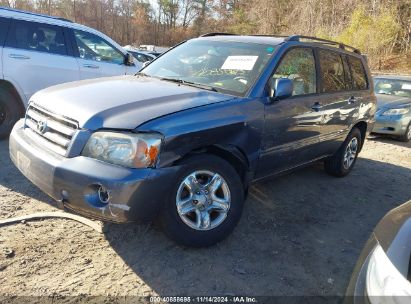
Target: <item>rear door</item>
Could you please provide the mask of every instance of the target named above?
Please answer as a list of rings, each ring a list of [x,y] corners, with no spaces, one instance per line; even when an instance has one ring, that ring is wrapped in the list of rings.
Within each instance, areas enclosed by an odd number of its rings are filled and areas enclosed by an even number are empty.
[[[68,53],[66,38],[64,34],[63,28],[54,25],[18,20],[14,20],[11,25],[3,52],[3,68],[4,78],[18,84],[28,100],[37,91],[50,86],[79,79],[79,69],[76,60]]]
[[[321,95],[319,101],[322,111],[321,125],[323,130],[320,139],[320,146],[325,154],[332,154],[341,145],[341,141],[344,140],[356,114],[357,115],[358,101],[353,92],[351,75],[345,55],[337,51],[325,49],[318,49],[318,55],[320,70],[320,89]]]
[[[103,38],[94,34],[84,31],[73,29],[75,52],[80,68],[81,78],[84,79],[113,76],[124,75],[126,74],[127,70],[125,63],[125,55]]]
[[[312,48],[308,47],[295,47],[288,50],[282,58],[273,75],[274,80],[281,78],[288,78],[292,80],[294,87],[292,96],[286,99],[266,103],[265,114],[265,126],[261,149],[261,157],[259,164],[258,177],[261,177],[288,169],[310,161],[318,157],[321,153],[317,148],[322,130],[321,125],[322,111],[316,108],[319,98],[317,91],[317,76],[314,52]]]
[[[351,96],[355,102],[356,109],[358,113],[353,119],[353,124],[358,120],[367,119],[371,116],[373,116],[372,112],[374,111],[373,106],[373,94],[370,94],[370,88],[371,84],[369,83],[364,65],[361,59],[353,56],[347,56],[347,61],[351,73],[353,90]]]

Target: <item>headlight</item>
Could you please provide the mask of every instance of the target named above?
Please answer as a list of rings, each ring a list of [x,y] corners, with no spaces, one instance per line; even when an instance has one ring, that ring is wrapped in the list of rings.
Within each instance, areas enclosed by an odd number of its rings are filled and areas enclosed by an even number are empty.
[[[382,115],[386,116],[401,115],[407,114],[410,110],[411,109],[405,108],[398,108],[394,109],[390,109],[383,112]]]
[[[366,278],[366,287],[368,296],[370,297],[371,303],[409,303],[409,296],[411,296],[411,284],[397,269],[392,263],[380,245],[377,245],[372,254],[369,261]],[[392,298],[391,301],[387,301],[387,298]]]
[[[151,134],[141,133],[136,134],[132,133],[102,132],[96,132],[91,136],[83,150],[82,155],[104,161],[110,163],[132,168],[146,168],[155,166],[159,154],[161,142],[161,137],[159,134],[149,133]]]

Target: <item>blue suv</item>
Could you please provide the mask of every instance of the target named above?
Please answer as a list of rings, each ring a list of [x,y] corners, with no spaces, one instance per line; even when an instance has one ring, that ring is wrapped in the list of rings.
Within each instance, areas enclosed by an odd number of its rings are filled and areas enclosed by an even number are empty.
[[[57,201],[60,207],[92,217],[117,222],[150,220],[158,216],[167,235],[179,243],[188,246],[209,246],[225,238],[234,228],[240,218],[248,188],[253,183],[322,160],[327,172],[335,176],[343,177],[352,170],[367,133],[373,128],[376,100],[366,58],[356,49],[336,42],[303,36],[278,37],[266,36],[243,36],[215,33],[183,42],[153,61],[136,75],[83,81],[55,86],[38,92],[32,97],[25,117],[15,125],[10,138],[10,154],[14,163],[26,177]]]

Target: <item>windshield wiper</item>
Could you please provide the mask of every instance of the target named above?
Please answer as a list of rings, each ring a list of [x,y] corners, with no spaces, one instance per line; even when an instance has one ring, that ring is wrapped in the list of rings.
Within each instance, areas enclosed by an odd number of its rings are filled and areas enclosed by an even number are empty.
[[[218,92],[217,89],[211,86],[203,84],[187,81],[181,79],[169,78],[160,78],[161,80],[173,82],[185,85],[199,88],[211,91]]]

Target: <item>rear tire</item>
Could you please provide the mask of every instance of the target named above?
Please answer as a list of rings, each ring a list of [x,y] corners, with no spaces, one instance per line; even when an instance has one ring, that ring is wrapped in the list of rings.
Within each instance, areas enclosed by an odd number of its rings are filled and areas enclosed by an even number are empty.
[[[331,157],[324,162],[325,171],[330,174],[337,177],[343,177],[349,174],[354,166],[356,162],[358,154],[360,150],[362,143],[362,138],[360,130],[357,128],[353,128],[349,134],[344,142],[336,153]]]
[[[410,122],[406,130],[405,134],[399,137],[399,140],[405,142],[409,142],[411,139],[411,122]]]
[[[2,89],[0,92],[0,140],[8,137],[14,125],[22,115],[21,107],[18,101],[11,93],[6,90]]]
[[[221,158],[211,155],[199,155],[190,158],[182,163],[182,168],[173,182],[171,191],[160,215],[160,223],[166,235],[181,245],[192,247],[204,247],[213,245],[227,237],[233,230],[241,217],[244,201],[244,187],[237,172],[231,165]],[[213,185],[212,180],[217,181]]]

